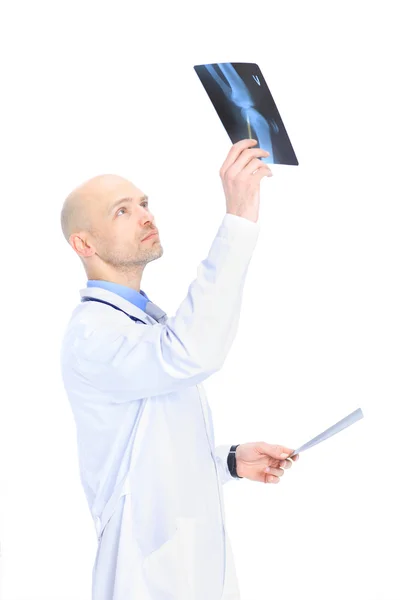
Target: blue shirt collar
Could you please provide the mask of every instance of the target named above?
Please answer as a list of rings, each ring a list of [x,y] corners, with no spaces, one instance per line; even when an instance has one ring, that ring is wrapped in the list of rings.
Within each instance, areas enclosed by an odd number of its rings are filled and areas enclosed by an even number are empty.
[[[119,284],[112,282],[100,280],[87,280],[87,287],[99,287],[110,291],[117,294],[130,302],[145,312],[146,306],[149,299],[145,292],[141,290],[138,292],[130,287]]]

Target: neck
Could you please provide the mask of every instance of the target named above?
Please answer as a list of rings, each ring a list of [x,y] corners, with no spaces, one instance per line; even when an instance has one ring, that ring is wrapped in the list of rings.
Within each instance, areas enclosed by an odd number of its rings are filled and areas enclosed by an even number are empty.
[[[96,280],[107,281],[125,286],[140,292],[141,283],[144,267],[137,267],[137,268],[122,272],[111,269],[99,271],[92,270],[87,272],[87,278],[90,280]]]

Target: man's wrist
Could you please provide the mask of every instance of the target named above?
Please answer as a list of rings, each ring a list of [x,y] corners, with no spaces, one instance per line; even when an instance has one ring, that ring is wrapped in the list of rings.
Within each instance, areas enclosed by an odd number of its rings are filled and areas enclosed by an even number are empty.
[[[228,466],[230,472],[232,477],[239,478],[244,478],[237,474],[236,450],[239,445],[239,444],[235,445],[232,445],[228,454],[227,462]]]

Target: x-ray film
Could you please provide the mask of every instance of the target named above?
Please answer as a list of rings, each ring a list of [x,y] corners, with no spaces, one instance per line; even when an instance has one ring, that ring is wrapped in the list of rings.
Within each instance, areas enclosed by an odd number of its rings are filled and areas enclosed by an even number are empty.
[[[193,66],[232,142],[235,143],[243,139],[256,139],[258,143],[255,148],[259,147],[269,152],[269,156],[258,158],[266,163],[293,165],[299,164],[274,100],[258,65],[251,63],[217,63]]]
[[[291,457],[310,448],[331,437],[346,428],[353,424],[364,417],[361,408],[359,408],[353,412],[308,442],[299,448],[294,451],[290,456]]]

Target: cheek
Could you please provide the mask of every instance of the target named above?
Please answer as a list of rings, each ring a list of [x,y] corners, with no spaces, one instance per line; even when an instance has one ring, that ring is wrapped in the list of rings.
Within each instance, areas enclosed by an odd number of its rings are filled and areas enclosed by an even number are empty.
[[[124,220],[121,216],[121,221],[117,224],[113,231],[113,238],[119,242],[124,241],[128,243],[131,241],[136,241],[141,239],[139,232],[137,227],[132,227],[132,221],[128,218]]]
[[[141,234],[137,226],[133,226],[132,219],[130,218],[124,218],[124,215],[121,215],[120,220],[115,222],[108,239],[111,246],[113,248],[119,252],[129,252],[135,249],[136,251],[139,247],[143,247],[145,243],[140,242],[144,234]]]
[[[127,249],[133,250],[133,249],[137,252],[138,249],[144,247],[145,243],[140,242],[143,235],[138,232],[137,229],[133,229],[128,227],[124,232],[123,237],[121,237],[120,246],[123,239],[125,246]]]

